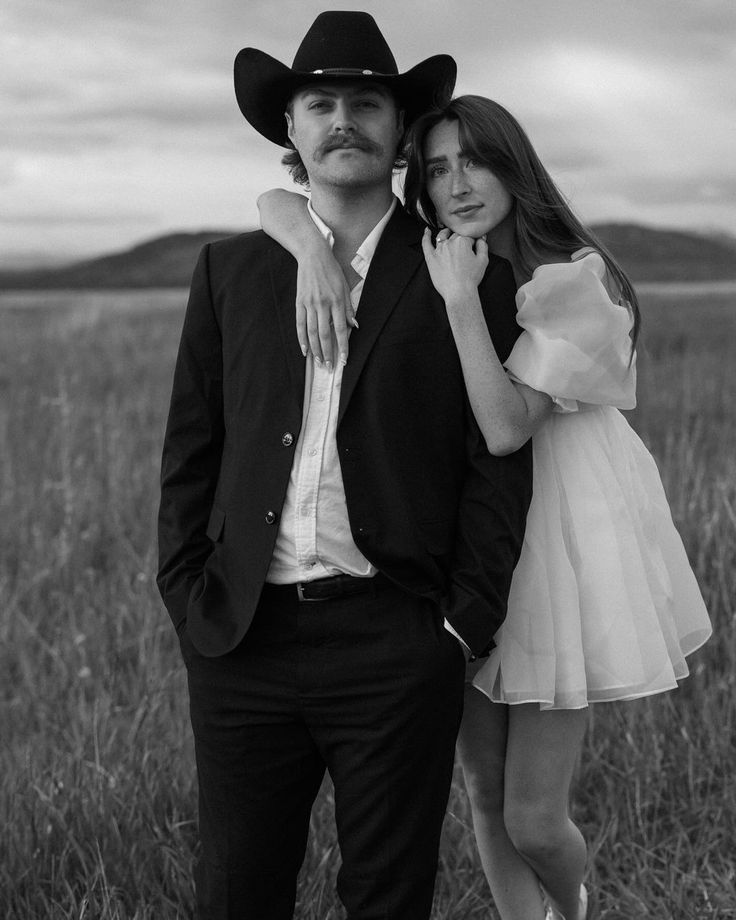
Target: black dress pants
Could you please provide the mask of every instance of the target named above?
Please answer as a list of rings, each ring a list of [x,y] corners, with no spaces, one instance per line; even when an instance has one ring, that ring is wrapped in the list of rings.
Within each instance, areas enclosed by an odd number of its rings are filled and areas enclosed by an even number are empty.
[[[225,657],[205,658],[197,653],[184,633],[181,644],[187,667],[199,786],[199,813],[202,854],[196,870],[198,920],[291,920],[295,908],[296,880],[306,849],[311,807],[327,768],[334,784],[336,825],[342,860],[336,888],[351,920],[426,920],[431,910],[441,827],[451,784],[455,739],[462,711],[464,657],[457,639],[446,631],[436,605],[385,585],[364,595],[315,602],[299,602],[294,588],[266,586],[253,623],[242,643]]]

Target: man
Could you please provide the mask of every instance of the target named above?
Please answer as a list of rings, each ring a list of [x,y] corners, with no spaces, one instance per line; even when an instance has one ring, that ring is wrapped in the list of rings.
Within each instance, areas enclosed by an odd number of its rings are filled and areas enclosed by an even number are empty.
[[[486,655],[503,616],[511,573],[519,552],[531,486],[529,451],[501,459],[489,456],[467,404],[460,365],[441,300],[432,287],[421,253],[421,229],[396,204],[391,191],[392,170],[405,124],[454,83],[455,63],[445,55],[431,58],[402,75],[372,17],[362,13],[321,13],[301,44],[291,69],[253,48],[241,51],[235,63],[236,94],[244,115],[265,137],[299,152],[308,176],[315,222],[332,241],[359,307],[360,330],[353,330],[349,363],[335,368],[303,360],[293,330],[296,266],[290,255],[260,231],[206,246],[196,267],[181,340],[163,456],[159,587],[179,637],[187,669],[199,780],[202,854],[196,873],[199,917],[283,920],[294,913],[296,876],[303,859],[312,804],[327,768],[334,783],[336,821],[342,859],[337,888],[351,920],[427,918],[430,912],[441,825],[451,782],[455,738],[462,707],[465,654]],[[481,288],[498,350],[505,357],[516,335],[513,280],[507,263],[493,259]]]

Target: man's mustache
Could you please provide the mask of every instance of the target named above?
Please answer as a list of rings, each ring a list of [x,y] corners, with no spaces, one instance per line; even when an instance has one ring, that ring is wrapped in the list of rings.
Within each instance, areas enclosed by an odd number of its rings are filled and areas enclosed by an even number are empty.
[[[327,138],[316,150],[317,160],[332,150],[348,148],[355,148],[379,155],[383,153],[383,148],[362,135],[353,133],[351,134],[335,136]]]

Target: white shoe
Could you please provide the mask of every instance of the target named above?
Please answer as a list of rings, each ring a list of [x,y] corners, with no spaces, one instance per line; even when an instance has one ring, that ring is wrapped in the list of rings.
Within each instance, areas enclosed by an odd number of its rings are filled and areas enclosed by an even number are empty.
[[[578,920],[587,920],[588,910],[588,895],[587,890],[584,884],[581,884],[579,896],[579,907],[578,912],[579,916]]]
[[[577,920],[587,920],[588,904],[588,894],[585,885],[581,884],[579,896],[578,915]],[[566,920],[563,916],[550,905],[548,904],[545,915],[545,920]]]

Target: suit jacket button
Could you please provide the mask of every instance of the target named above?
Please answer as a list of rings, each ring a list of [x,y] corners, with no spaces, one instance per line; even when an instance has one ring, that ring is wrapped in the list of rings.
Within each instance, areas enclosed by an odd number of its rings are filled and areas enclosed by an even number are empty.
[[[265,522],[270,525],[274,524],[276,522],[278,515],[274,511],[270,510],[265,514]]]
[[[283,445],[286,447],[290,446],[293,442],[294,439],[292,433],[288,432],[283,434],[281,441]]]

